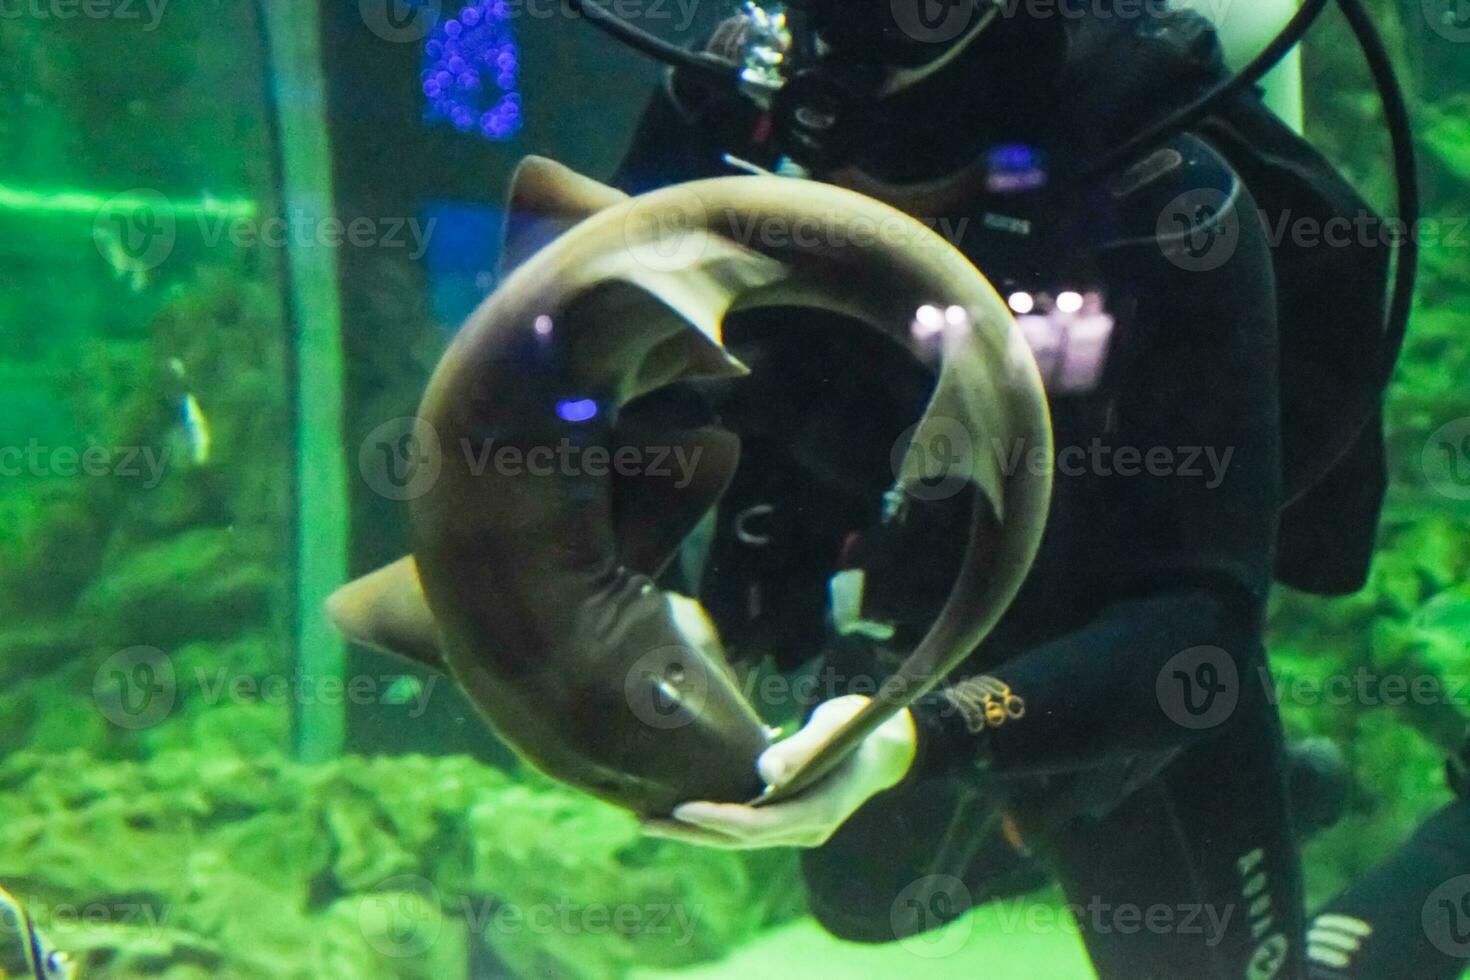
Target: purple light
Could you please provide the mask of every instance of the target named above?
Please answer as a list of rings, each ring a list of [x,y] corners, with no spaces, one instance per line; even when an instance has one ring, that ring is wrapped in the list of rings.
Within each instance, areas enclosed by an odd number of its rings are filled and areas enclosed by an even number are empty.
[[[597,403],[591,399],[582,399],[578,400],[563,400],[557,403],[556,409],[558,416],[565,421],[575,423],[585,422],[595,417],[598,413]]]
[[[519,60],[517,46],[509,24],[510,9],[504,0],[472,0],[453,18],[439,23],[424,44],[423,89],[427,104],[425,114],[427,121],[448,123],[464,133],[477,130],[488,139],[499,141],[512,138],[521,128],[520,96],[516,89]]]

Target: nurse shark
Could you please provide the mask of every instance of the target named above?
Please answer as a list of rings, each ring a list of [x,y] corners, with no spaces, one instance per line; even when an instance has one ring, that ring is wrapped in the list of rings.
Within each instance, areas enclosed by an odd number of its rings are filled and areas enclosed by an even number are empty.
[[[817,308],[846,315],[855,330],[878,330],[939,372],[935,389],[912,437],[921,447],[962,427],[975,447],[1026,445],[1051,459],[1049,413],[1035,361],[1005,303],[960,253],[914,219],[871,198],[830,185],[772,176],[725,177],[681,184],[632,198],[542,157],[524,159],[511,181],[503,281],[463,326],[430,379],[415,422],[438,478],[409,503],[412,554],[341,588],[328,602],[329,616],[346,636],[448,672],[498,733],[527,761],[556,779],[646,816],[663,815],[687,799],[769,802],[795,793],[825,775],[889,716],[932,688],[973,651],[1012,601],[1037,551],[1050,494],[1051,475],[976,448],[956,475],[977,487],[966,552],[951,592],[930,630],[867,706],[780,787],[762,788],[754,764],[772,735],[736,684],[713,627],[693,600],[661,591],[654,579],[723,492],[739,463],[739,439],[718,426],[682,427],[648,420],[628,404],[667,385],[699,378],[738,378],[749,371],[722,343],[722,321],[732,312],[766,306]],[[590,460],[646,460],[657,450],[697,461],[687,472],[590,465]],[[928,477],[921,454],[907,453],[899,467],[897,489],[916,488]],[[587,465],[528,465],[570,446]]]

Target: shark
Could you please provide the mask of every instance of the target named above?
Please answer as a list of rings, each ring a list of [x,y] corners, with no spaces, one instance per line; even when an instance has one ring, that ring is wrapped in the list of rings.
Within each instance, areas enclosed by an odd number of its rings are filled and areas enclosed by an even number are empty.
[[[630,196],[546,158],[527,157],[511,177],[500,283],[456,334],[429,381],[416,417],[436,477],[407,503],[412,553],[339,589],[326,603],[330,620],[350,639],[412,659],[451,676],[495,731],[525,760],[553,778],[644,816],[662,816],[689,799],[768,803],[794,795],[832,771],[881,723],[936,685],[975,650],[1012,601],[1038,550],[1052,487],[1048,469],[1012,466],[986,447],[1024,445],[1051,459],[1051,426],[1042,382],[1030,349],[1004,301],[965,256],[913,217],[875,199],[832,185],[767,175],[717,177]],[[715,629],[694,599],[659,589],[657,577],[723,493],[740,463],[739,438],[716,425],[685,427],[651,420],[628,406],[669,385],[700,378],[740,378],[750,372],[722,343],[722,325],[731,313],[768,306],[838,312],[857,330],[879,330],[935,371],[937,384],[911,438],[919,447],[962,430],[975,448],[952,473],[936,474],[924,453],[903,453],[894,489],[901,493],[934,485],[936,475],[975,485],[966,550],[950,592],[930,630],[860,712],[780,786],[762,786],[754,762],[774,736],[738,685]],[[676,478],[653,467],[582,465],[594,458],[634,462],[676,452],[697,463]]]

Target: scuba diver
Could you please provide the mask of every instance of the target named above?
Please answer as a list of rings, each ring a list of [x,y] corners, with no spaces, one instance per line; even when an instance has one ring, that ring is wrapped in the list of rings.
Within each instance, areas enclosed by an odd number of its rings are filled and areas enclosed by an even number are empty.
[[[1264,609],[1273,580],[1327,595],[1355,591],[1365,579],[1385,484],[1380,404],[1407,313],[1403,288],[1387,304],[1388,248],[1301,249],[1269,239],[1263,215],[1375,215],[1318,155],[1261,105],[1248,72],[1231,80],[1208,22],[1155,4],[1136,17],[987,2],[930,8],[865,0],[808,0],[784,19],[754,7],[722,23],[701,50],[678,58],[626,25],[614,34],[675,64],[647,108],[613,183],[630,192],[755,169],[838,184],[894,205],[943,232],[992,281],[1021,320],[1047,383],[1055,433],[1055,489],[1041,552],[1020,595],[972,663],[879,730],[843,768],[792,800],[765,806],[687,802],[648,832],[715,847],[799,846],[813,914],[835,935],[856,941],[889,942],[938,926],[976,905],[1059,880],[1098,975],[1105,978],[1424,978],[1457,976],[1469,949],[1457,940],[1462,895],[1436,904],[1435,887],[1470,869],[1470,801],[1452,802],[1387,862],[1307,921],[1298,837],[1319,819],[1315,755],[1288,752],[1266,668]],[[719,421],[741,436],[745,456],[699,552],[680,564],[682,590],[696,592],[736,655],[794,669],[820,652],[823,676],[804,727],[762,755],[759,775],[774,786],[855,711],[933,618],[952,578],[968,503],[961,488],[895,498],[893,447],[952,458],[1006,447],[904,445],[903,421],[920,413],[933,379],[879,344],[857,348],[820,315],[733,317],[726,342],[755,372],[747,380],[690,383],[650,410]],[[1272,45],[1280,58],[1324,3]],[[585,0],[577,8],[605,28],[615,18]],[[1412,284],[1412,253],[1399,252],[1398,275]]]

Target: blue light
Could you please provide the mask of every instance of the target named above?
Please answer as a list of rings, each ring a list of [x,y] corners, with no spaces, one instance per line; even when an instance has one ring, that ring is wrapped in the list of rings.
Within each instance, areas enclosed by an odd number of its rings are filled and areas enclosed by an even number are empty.
[[[1038,149],[1024,144],[1004,144],[992,148],[987,155],[988,169],[986,184],[989,190],[998,193],[1006,193],[1037,189],[1046,185],[1048,176],[1045,159]]]
[[[1004,144],[993,149],[990,156],[992,166],[1010,170],[1028,170],[1039,166],[1038,154],[1034,148],[1023,144]]]
[[[476,131],[491,141],[509,140],[522,128],[521,99],[516,88],[519,52],[509,24],[511,10],[503,0],[471,0],[455,17],[438,22],[425,42],[421,85],[427,102],[425,117],[429,122],[445,122],[466,133]]]
[[[565,421],[575,423],[585,422],[597,416],[599,410],[596,402],[591,399],[582,399],[578,400],[563,400],[557,403],[556,409],[558,416]]]

